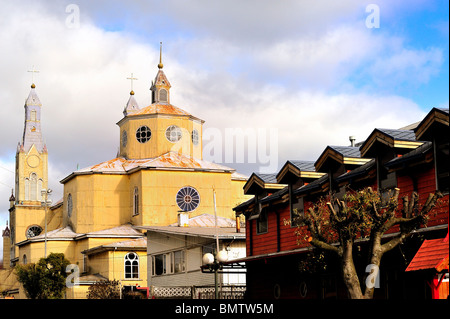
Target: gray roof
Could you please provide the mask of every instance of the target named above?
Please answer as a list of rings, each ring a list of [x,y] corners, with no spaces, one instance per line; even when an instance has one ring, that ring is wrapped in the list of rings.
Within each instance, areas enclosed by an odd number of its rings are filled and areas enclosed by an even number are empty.
[[[357,158],[361,157],[359,147],[345,146],[327,146],[330,148],[341,154],[345,157],[357,157]]]
[[[306,185],[304,185],[299,188],[295,190],[294,189],[294,194],[302,194],[307,193],[307,192],[318,188],[323,184],[328,181],[328,174],[326,174],[321,177],[317,179]]]
[[[350,171],[343,174],[336,178],[336,181],[339,182],[346,180],[364,175],[375,165],[375,159],[371,159],[370,161]]]
[[[294,165],[301,171],[315,171],[314,161],[305,161],[289,160],[288,162]]]
[[[254,173],[254,174],[266,183],[277,183],[276,174],[268,174]]]
[[[428,152],[432,149],[432,142],[428,141],[425,142],[420,146],[404,155],[400,157],[397,157],[391,160],[384,165],[387,167],[393,167],[422,157]]]
[[[40,153],[45,149],[45,147],[42,136],[41,127],[41,107],[42,105],[38,97],[34,88],[32,88],[27,99],[26,99],[24,107],[25,107],[25,121],[24,126],[23,139],[19,147],[23,149],[25,152],[29,151],[33,144],[34,145]]]
[[[88,233],[78,233],[74,232],[70,226],[67,226],[49,231],[48,231],[46,236],[44,232],[36,236],[17,243],[20,246],[25,244],[29,242],[44,241],[46,237],[48,241],[69,240],[78,240],[89,237],[90,238],[138,238],[143,236],[143,234],[136,230],[130,224],[127,224],[116,227]]]
[[[415,134],[413,130],[390,129],[389,129],[376,129],[387,135],[391,137],[395,140],[413,141],[417,141],[416,140]]]
[[[236,227],[194,227],[188,226],[184,227],[172,226],[136,226],[137,230],[138,229],[146,230],[150,232],[165,233],[179,235],[183,235],[195,237],[210,238],[215,238],[217,230],[217,235],[219,239],[245,239],[245,229],[241,229],[240,233],[236,232]]]

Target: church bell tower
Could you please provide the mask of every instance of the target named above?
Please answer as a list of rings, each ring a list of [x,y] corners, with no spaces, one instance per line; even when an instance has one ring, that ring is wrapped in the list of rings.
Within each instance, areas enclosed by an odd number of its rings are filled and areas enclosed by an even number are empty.
[[[29,94],[24,106],[25,112],[25,116],[23,137],[18,145],[16,155],[16,167],[15,194],[16,204],[37,205],[41,206],[41,189],[47,188],[48,180],[48,155],[46,146],[43,140],[41,128],[41,109],[42,105],[39,98],[36,93],[35,88],[35,84],[33,83]]]

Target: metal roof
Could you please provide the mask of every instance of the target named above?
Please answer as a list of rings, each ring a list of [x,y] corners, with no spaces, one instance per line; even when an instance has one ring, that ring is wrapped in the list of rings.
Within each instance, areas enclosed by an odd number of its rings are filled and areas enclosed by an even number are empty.
[[[183,115],[190,116],[191,114],[171,104],[152,104],[135,112],[128,114],[128,116],[134,116],[152,114],[160,114],[179,115]]]
[[[166,233],[184,235],[196,237],[211,238],[215,238],[217,232],[217,234],[219,239],[245,239],[245,229],[241,228],[241,232],[236,232],[236,220],[218,216],[217,217],[217,227],[215,227],[215,216],[210,214],[204,214],[189,218],[188,226],[181,227],[176,223],[166,226],[136,226],[133,228],[155,232]]]
[[[117,174],[127,174],[140,169],[146,169],[189,170],[211,171],[228,172],[235,173],[234,169],[225,166],[183,155],[176,152],[171,151],[154,158],[133,160],[120,157],[91,166],[78,170],[74,172],[62,180],[61,183],[64,183],[69,180],[74,176],[79,175],[96,173]],[[233,179],[245,179],[244,175],[234,175]]]
[[[172,226],[136,226],[137,230],[138,229],[146,230],[150,232],[167,233],[177,235],[184,235],[194,237],[211,238],[215,238],[217,232],[218,239],[245,239],[245,229],[241,228],[241,232],[236,232],[236,227],[194,227],[188,226],[184,227]]]

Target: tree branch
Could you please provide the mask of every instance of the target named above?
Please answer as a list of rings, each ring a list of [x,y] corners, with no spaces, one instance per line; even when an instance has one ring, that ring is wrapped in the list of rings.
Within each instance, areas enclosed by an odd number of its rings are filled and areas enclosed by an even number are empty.
[[[310,241],[309,239],[310,244],[317,248],[320,248],[324,250],[330,251],[335,253],[339,256],[342,256],[342,250],[339,248],[335,246],[329,244],[316,238],[312,237],[310,237]]]

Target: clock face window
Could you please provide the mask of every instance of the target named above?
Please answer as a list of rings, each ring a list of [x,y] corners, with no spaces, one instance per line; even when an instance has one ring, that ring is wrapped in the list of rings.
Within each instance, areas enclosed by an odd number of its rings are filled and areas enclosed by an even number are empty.
[[[200,196],[197,190],[192,187],[188,186],[184,187],[179,190],[176,196],[176,201],[178,206],[182,211],[187,212],[195,210],[198,206],[200,202]]]
[[[32,238],[39,235],[42,231],[42,228],[40,226],[34,225],[28,228],[26,232],[26,237],[28,238]]]
[[[177,142],[182,138],[182,134],[181,130],[178,126],[174,125],[170,125],[166,130],[166,138],[171,142]]]
[[[136,138],[140,143],[144,143],[151,139],[151,131],[149,127],[145,126],[140,126],[136,132]]]

